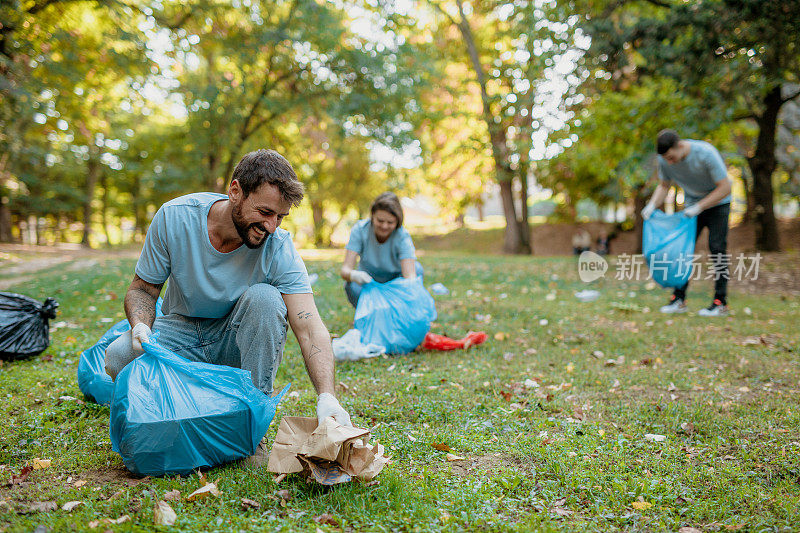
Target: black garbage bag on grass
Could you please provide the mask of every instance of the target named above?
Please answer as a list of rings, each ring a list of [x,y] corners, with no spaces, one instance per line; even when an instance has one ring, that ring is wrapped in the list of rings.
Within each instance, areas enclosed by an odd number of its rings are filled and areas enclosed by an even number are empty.
[[[55,318],[58,304],[54,298],[48,298],[42,303],[32,298],[20,294],[0,292],[0,358],[8,360],[18,360],[37,355],[45,350],[49,345],[49,319]]]

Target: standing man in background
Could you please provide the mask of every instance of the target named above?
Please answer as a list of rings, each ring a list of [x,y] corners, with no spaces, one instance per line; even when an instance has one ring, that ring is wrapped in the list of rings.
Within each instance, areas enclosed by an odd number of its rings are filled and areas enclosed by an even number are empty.
[[[689,217],[697,216],[697,238],[704,227],[708,228],[708,242],[715,275],[715,289],[713,301],[708,307],[699,311],[700,316],[722,316],[728,314],[727,297],[727,284],[729,277],[729,261],[727,255],[727,241],[732,185],[724,162],[719,152],[710,144],[704,141],[681,139],[674,130],[666,129],[658,133],[657,140],[658,163],[655,174],[660,181],[650,200],[641,213],[644,220],[649,219],[655,209],[662,205],[671,186],[678,184],[684,191],[684,214]],[[688,310],[685,303],[688,283],[682,287],[676,288],[669,303],[660,309],[662,313],[682,313]]]

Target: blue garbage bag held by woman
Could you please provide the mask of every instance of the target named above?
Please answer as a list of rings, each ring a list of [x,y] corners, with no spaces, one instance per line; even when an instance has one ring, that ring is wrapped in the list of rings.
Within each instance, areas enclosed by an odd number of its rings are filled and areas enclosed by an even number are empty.
[[[364,343],[384,346],[388,354],[402,354],[411,352],[423,341],[437,315],[433,298],[424,287],[421,278],[408,279],[399,277],[385,283],[371,282],[363,286],[355,315],[355,328],[361,332]]]

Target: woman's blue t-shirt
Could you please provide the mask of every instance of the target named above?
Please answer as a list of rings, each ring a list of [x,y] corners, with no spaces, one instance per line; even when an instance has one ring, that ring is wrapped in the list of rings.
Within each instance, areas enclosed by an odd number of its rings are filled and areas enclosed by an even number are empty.
[[[400,227],[394,230],[387,240],[383,243],[377,242],[370,218],[358,221],[353,227],[346,249],[356,252],[360,257],[359,269],[364,270],[374,277],[383,278],[389,276],[394,277],[401,274],[400,261],[404,259],[415,259],[415,249],[410,235],[404,227]]]

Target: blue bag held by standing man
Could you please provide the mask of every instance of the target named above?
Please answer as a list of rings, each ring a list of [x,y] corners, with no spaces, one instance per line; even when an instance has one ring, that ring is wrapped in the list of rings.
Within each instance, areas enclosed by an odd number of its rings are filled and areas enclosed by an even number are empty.
[[[657,209],[649,219],[644,221],[643,234],[643,252],[649,269],[654,281],[663,287],[683,287],[689,280],[692,273],[692,260],[695,249],[697,225],[697,217],[688,217],[681,213],[668,215]]]
[[[77,372],[78,386],[87,399],[106,406],[110,405],[113,392],[114,383],[105,370],[105,352],[109,345],[123,333],[131,329],[128,319],[123,319],[112,327],[100,338],[96,344],[81,353]],[[163,299],[159,298],[156,303],[156,316],[162,316],[161,307]]]
[[[420,277],[409,279],[399,277],[385,283],[370,282],[364,285],[357,303],[355,315],[355,328],[361,332],[363,343],[384,346],[388,354],[404,354],[413,351],[424,339],[437,315],[433,298],[425,288]]]
[[[288,384],[276,397],[269,397],[253,385],[250,371],[219,365],[188,361],[160,345],[153,335],[150,343],[143,343],[144,353],[126,366],[117,376],[111,404],[110,433],[113,450],[121,455],[126,468],[139,475],[187,474],[198,468],[207,468],[251,456],[266,432],[275,414],[278,402],[289,387]]]

